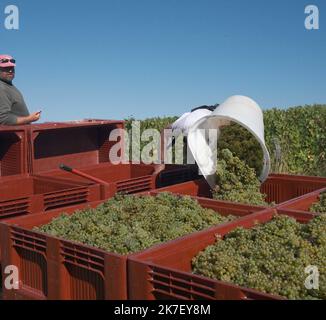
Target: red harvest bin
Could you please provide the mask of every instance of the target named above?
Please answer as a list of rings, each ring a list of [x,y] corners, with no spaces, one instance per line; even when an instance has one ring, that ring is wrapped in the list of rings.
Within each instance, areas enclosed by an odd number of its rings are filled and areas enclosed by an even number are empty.
[[[148,191],[158,187],[190,180],[198,176],[191,169],[185,166],[169,165],[160,175],[154,174],[155,165],[133,164],[129,163],[115,165],[110,162],[110,153],[111,149],[117,142],[109,138],[113,129],[124,129],[124,121],[102,120],[85,120],[61,123],[49,123],[38,125],[32,125],[30,131],[30,173],[53,177],[63,177],[74,181],[78,181],[86,183],[92,181],[73,174],[65,172],[59,169],[59,164],[64,164],[96,178],[100,179],[106,184],[101,186],[101,199],[108,199],[117,192],[134,193]],[[120,145],[119,158],[124,153],[124,149]]]
[[[38,174],[55,170],[58,170],[59,165],[63,163],[74,168],[80,168],[105,162],[109,162],[109,154],[112,146],[118,142],[109,140],[112,129],[124,129],[124,121],[104,120],[84,120],[82,121],[55,123],[46,123],[38,125],[32,125],[29,132],[30,136],[29,140],[30,142],[30,173]],[[118,156],[121,155],[122,150]]]
[[[310,207],[315,203],[319,201],[319,196],[322,192],[326,192],[326,188],[319,190],[305,195],[297,199],[290,201],[287,202],[281,205],[280,208],[288,210],[293,210],[298,211],[304,213],[310,212]]]
[[[194,172],[185,166],[179,165],[167,165],[165,169],[159,173],[155,173],[155,169],[156,165],[134,164],[120,164],[116,165],[108,163],[100,164],[86,167],[78,170],[88,175],[102,180],[105,184],[101,185],[101,199],[105,200],[111,197],[118,192],[123,193],[132,194],[151,190],[164,185],[164,186],[191,180],[198,177]],[[91,180],[71,173],[60,170],[42,174],[45,177],[56,177],[63,178],[78,182],[89,183]]]
[[[270,202],[274,201],[278,204],[282,203],[291,199],[299,197],[306,194],[326,187],[326,177],[301,176],[301,175],[275,174],[271,174],[268,178],[263,184],[261,190],[263,193],[267,194],[267,201]]]
[[[262,223],[270,221],[275,214],[285,214],[294,217],[299,222],[306,223],[316,215],[306,213],[304,214],[282,210],[270,209],[265,210],[242,218],[228,224],[218,226],[183,237],[165,244],[161,244],[146,251],[129,257],[128,262],[128,277],[129,299],[136,300],[236,300],[271,300],[286,299],[283,297],[267,294],[251,289],[193,274],[191,264],[192,259],[207,247],[215,243],[217,233],[222,237],[237,227],[249,228],[253,226],[258,222]]]
[[[40,212],[45,212],[50,210],[67,206],[99,200],[99,188],[96,184],[85,183],[81,181],[73,181],[61,178],[45,177],[34,175],[25,174],[18,177],[5,177],[0,179],[0,220],[7,219]]]
[[[7,126],[0,126],[0,177],[6,176],[10,176],[28,173],[27,152],[28,154],[27,145],[27,135],[29,126],[17,126],[13,127]]]
[[[16,217],[16,218],[41,212],[47,213],[47,211],[73,205],[92,202],[100,199],[100,190],[98,185],[93,184],[78,182],[55,178],[36,176],[26,174],[24,175],[0,178],[0,221]],[[0,266],[2,258],[1,246],[0,249]],[[1,229],[0,231],[0,240],[1,238]]]
[[[114,165],[110,163],[109,155],[111,148],[116,142],[109,139],[110,133],[115,129],[123,129],[124,121],[100,120],[84,120],[60,123],[47,123],[36,125],[21,126],[13,128],[7,127],[0,127],[0,176],[4,175],[9,177],[0,178],[0,220],[41,212],[46,212],[50,210],[110,198],[117,192],[132,193],[144,192],[158,187],[190,180],[196,177],[192,170],[184,166],[168,165],[164,171],[159,174],[154,174],[155,165],[127,164]],[[106,182],[105,186],[63,171],[58,168],[61,163],[69,165]],[[29,170],[33,175],[25,174]],[[22,174],[15,176],[10,176],[18,173]],[[1,263],[1,249],[0,251],[0,267]],[[122,148],[119,155],[123,152]]]
[[[3,265],[16,265],[20,271],[20,290],[7,291],[4,287],[4,299],[120,299],[128,299],[127,280],[127,261],[128,255],[123,256],[78,243],[61,239],[31,230],[35,227],[46,224],[63,213],[73,214],[76,210],[88,207],[96,207],[101,202],[94,202],[87,205],[80,205],[63,209],[50,211],[45,214],[39,214],[27,216],[16,219],[7,220],[0,224],[0,231],[2,238]],[[223,215],[247,216],[264,208],[244,205],[238,205],[207,199],[198,199],[199,203],[204,207],[213,209]]]
[[[319,190],[326,187],[326,178],[315,177],[297,176],[289,175],[271,174],[261,187],[261,192],[267,194],[266,200],[269,202],[274,202],[277,204],[281,204],[288,201],[309,193],[316,190]],[[169,192],[182,194],[203,197],[212,198],[212,193],[209,186],[204,178],[197,180],[186,182],[154,190],[152,191],[159,192],[167,191]]]

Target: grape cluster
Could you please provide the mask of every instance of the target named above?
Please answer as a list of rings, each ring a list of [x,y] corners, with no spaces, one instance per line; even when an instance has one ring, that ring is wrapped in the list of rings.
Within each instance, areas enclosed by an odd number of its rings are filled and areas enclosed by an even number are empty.
[[[263,152],[259,142],[257,140],[248,130],[238,124],[233,122],[228,126],[222,127],[220,135],[218,142],[218,148],[217,150],[218,154],[224,149],[228,149],[241,160],[245,162],[245,164],[254,169],[257,176],[259,176],[262,170],[263,162]]]
[[[169,193],[161,193],[155,197],[149,196],[115,195],[115,197],[102,204],[95,209],[90,208],[85,210],[79,211],[70,216],[65,214],[58,217],[48,224],[35,229],[35,230],[66,239],[83,243],[112,252],[122,254],[127,254],[139,251],[157,244],[171,240],[190,233],[204,229],[210,226],[233,220],[233,216],[223,216],[211,209],[206,209],[200,206],[197,201],[188,196],[181,197],[173,195]]]
[[[229,149],[222,149],[218,155],[216,177],[216,186],[213,192],[213,199],[228,201],[257,205],[268,206],[268,203],[265,201],[266,195],[260,192],[260,182],[256,176],[254,169],[250,168],[247,164],[236,156],[235,157]]]
[[[310,212],[321,213],[326,214],[326,191],[323,191],[319,196],[319,201],[315,203],[311,206],[309,210]]]
[[[315,218],[306,224],[300,224],[294,219],[284,215],[277,215],[269,223],[255,225],[252,229],[237,228],[225,236],[223,240],[217,236],[217,241],[192,259],[193,273],[215,279],[233,283],[241,286],[258,290],[262,292],[286,297],[290,299],[326,299],[326,216],[322,215]],[[319,289],[306,289],[305,282],[308,276],[304,269],[309,265],[318,267],[319,275]]]

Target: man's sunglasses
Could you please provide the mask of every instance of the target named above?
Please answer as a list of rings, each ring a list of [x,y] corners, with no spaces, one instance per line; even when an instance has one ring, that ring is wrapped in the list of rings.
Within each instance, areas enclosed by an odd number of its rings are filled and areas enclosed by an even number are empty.
[[[10,62],[15,64],[16,62],[16,60],[14,59],[0,59],[0,63],[6,63]]]

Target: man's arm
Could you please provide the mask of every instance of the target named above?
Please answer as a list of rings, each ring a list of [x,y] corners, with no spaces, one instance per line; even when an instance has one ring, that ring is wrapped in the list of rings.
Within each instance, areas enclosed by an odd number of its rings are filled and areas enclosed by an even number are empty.
[[[41,112],[37,112],[25,117],[16,117],[16,125],[22,125],[31,123],[39,120]]]
[[[12,113],[11,110],[11,103],[9,99],[5,93],[0,91],[0,125],[21,125],[28,124],[35,121],[39,120],[40,116],[41,113],[39,112],[34,113],[28,116],[22,117],[17,116]]]

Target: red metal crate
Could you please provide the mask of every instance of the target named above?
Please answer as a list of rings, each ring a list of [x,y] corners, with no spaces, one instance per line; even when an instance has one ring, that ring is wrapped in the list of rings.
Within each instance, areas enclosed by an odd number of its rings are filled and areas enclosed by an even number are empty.
[[[66,179],[25,174],[18,177],[5,177],[0,179],[0,220],[46,211],[71,205],[93,201],[100,200],[99,193],[99,186],[94,183],[68,180]]]
[[[75,121],[60,123],[48,123],[30,126],[29,136],[30,146],[30,163],[29,167],[30,173],[38,174],[54,170],[58,170],[59,165],[62,163],[75,168],[81,168],[105,162],[109,162],[109,155],[111,149],[118,141],[110,141],[109,137],[113,129],[124,129],[124,121],[98,120],[83,120],[81,121]],[[124,152],[122,147],[119,156]]]
[[[26,175],[15,178],[9,177],[0,179],[0,220],[41,212],[47,212],[52,209],[61,208],[81,203],[86,203],[102,199],[103,200],[110,198],[117,192],[121,192],[130,194],[149,191],[163,181],[165,184],[172,183],[179,180],[183,181],[191,177],[191,173],[188,169],[183,167],[169,166],[159,175],[153,173],[154,169],[154,165],[135,165],[129,164],[123,165],[101,164],[100,165],[92,166],[83,171],[95,177],[100,178],[108,183],[104,187],[93,183],[88,180],[63,171],[54,172],[41,176],[33,175],[35,176]],[[1,247],[0,249],[0,265],[1,263]]]
[[[191,168],[184,166],[168,165],[164,171],[159,175],[154,175],[154,169],[155,165],[133,164],[125,164],[111,165],[109,157],[110,149],[117,142],[109,140],[110,133],[115,129],[123,129],[124,125],[124,121],[96,120],[84,120],[82,121],[60,123],[49,123],[30,126],[30,154],[31,172],[48,176],[59,176],[66,177],[73,180],[86,182],[87,180],[68,173],[64,173],[58,169],[60,164],[64,164],[80,170],[87,174],[103,180],[111,185],[102,188],[102,199],[106,199],[112,196],[117,192],[135,193],[153,189],[153,188],[190,180],[196,176]]]
[[[315,177],[295,175],[279,174],[271,174],[265,182],[263,183],[261,191],[267,195],[267,201],[270,202],[274,201],[278,204],[282,203],[291,199],[299,197],[303,195],[317,190],[326,187],[326,178],[320,177]]]
[[[47,212],[54,209],[61,208],[78,204],[92,202],[100,199],[100,190],[98,185],[87,183],[71,181],[64,179],[34,176],[26,174],[18,177],[4,177],[0,179],[0,221],[16,217],[20,217],[41,212]],[[0,265],[2,259],[1,246],[0,248]],[[1,239],[1,230],[0,237]]]
[[[101,185],[102,191],[101,199],[105,200],[111,197],[118,192],[123,193],[132,194],[151,190],[164,185],[171,185],[173,184],[191,180],[196,177],[195,173],[192,170],[185,166],[167,165],[165,169],[159,173],[155,173],[155,169],[156,165],[134,164],[120,164],[116,165],[109,163],[100,164],[86,167],[79,170],[88,175],[102,180],[106,185]],[[73,181],[86,183],[90,181],[86,178],[64,171],[52,171],[47,173],[42,174],[42,176],[66,178]]]
[[[135,164],[120,164],[116,165],[108,163],[104,163],[83,168],[80,171],[96,178],[103,180],[107,185],[102,186],[102,199],[104,200],[109,198],[118,192],[121,192],[130,194],[148,191],[159,187],[163,185],[166,186],[194,179],[198,176],[191,169],[186,166],[167,165],[164,170],[159,173],[155,173],[155,165]],[[79,182],[87,183],[89,180],[71,173],[60,171],[45,173],[44,176],[55,177],[60,177]]]
[[[283,209],[298,211],[304,213],[310,212],[309,210],[311,206],[315,203],[319,201],[319,196],[322,192],[326,191],[326,188],[324,188],[310,193],[296,199],[289,201],[286,202],[279,207]]]
[[[311,177],[287,175],[277,175],[271,174],[261,187],[261,192],[267,194],[266,200],[269,202],[274,202],[278,204],[294,199],[311,192],[326,187],[326,178],[316,177]],[[188,195],[212,198],[212,193],[209,186],[204,178],[197,180],[174,185],[154,190],[152,191],[159,192],[168,191],[170,192]]]
[[[128,193],[130,194],[139,192],[148,191],[155,188],[157,176],[153,174],[155,169],[153,165],[135,164],[120,164],[116,165],[109,163],[102,163],[100,164],[86,167],[78,170],[94,178],[101,179],[105,184],[101,185],[101,199],[105,200],[111,197],[118,192]],[[45,177],[56,177],[68,179],[76,182],[89,183],[91,182],[91,180],[66,171],[59,170],[41,174]]]
[[[8,291],[4,290],[4,299],[26,298],[45,299],[127,299],[127,256],[114,254],[85,245],[60,239],[33,231],[33,227],[47,224],[54,218],[65,212],[72,215],[76,210],[88,207],[95,207],[101,202],[95,202],[87,205],[82,205],[51,211],[46,214],[39,214],[8,220],[0,224],[0,228],[3,257],[2,265],[17,265],[21,273],[21,285],[19,290]],[[246,216],[264,208],[238,205],[206,199],[198,199],[199,203],[204,207],[211,208],[223,215],[233,214],[239,216]]]
[[[24,174],[28,172],[27,154],[28,152],[27,138],[27,134],[29,126],[16,126],[12,127],[8,126],[0,126],[0,177],[7,176],[11,176],[15,175]]]
[[[198,176],[189,166],[167,165],[165,170],[158,176],[153,177],[153,172],[150,172],[154,165],[147,166],[134,164],[119,165],[110,167],[111,162],[109,157],[111,148],[118,142],[110,140],[110,133],[115,129],[124,129],[124,121],[87,119],[80,121],[73,121],[61,123],[48,123],[30,126],[29,136],[30,150],[29,154],[30,172],[36,174],[42,174],[58,176],[65,176],[57,169],[61,163],[100,178],[107,182],[114,182],[121,181],[120,189],[125,190],[129,190],[129,186],[133,192],[146,190],[141,186],[151,184],[151,188],[155,188],[149,180],[150,174],[155,181],[155,187],[165,186],[193,179]],[[146,181],[136,181],[138,178],[146,176]],[[118,157],[125,153],[122,145]],[[109,196],[115,193],[109,192]],[[119,191],[119,185],[116,190]],[[135,179],[132,181],[125,180]]]
[[[128,258],[128,289],[129,299],[136,300],[152,300],[156,299],[171,300],[251,300],[262,299],[273,300],[284,299],[283,297],[262,293],[256,290],[251,289],[193,274],[191,264],[192,259],[207,247],[215,243],[217,234],[223,237],[229,232],[237,227],[251,228],[258,222],[262,223],[270,221],[275,214],[285,214],[293,217],[302,223],[306,223],[316,215],[306,213],[302,214],[294,211],[292,212],[284,210],[266,209],[265,211],[256,213],[239,219],[230,223],[218,226],[183,237],[165,244],[158,245],[141,253],[135,254]]]

